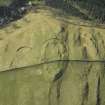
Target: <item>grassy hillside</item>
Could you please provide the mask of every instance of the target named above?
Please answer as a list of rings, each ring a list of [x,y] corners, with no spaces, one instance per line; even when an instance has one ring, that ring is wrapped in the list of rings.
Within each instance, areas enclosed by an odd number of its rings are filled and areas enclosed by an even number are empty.
[[[105,59],[105,28],[93,26],[93,24],[78,17],[69,16],[64,14],[61,10],[42,6],[36,11],[31,11],[27,13],[24,17],[12,23],[7,26],[0,29],[0,104],[3,105],[88,105],[87,102],[90,105],[104,105],[105,95],[105,88],[104,90],[105,84],[105,63],[101,61]]]
[[[6,27],[0,29],[0,48],[3,50],[0,50],[1,57],[5,57],[3,58],[4,59],[0,58],[1,65],[8,67],[10,63],[14,58],[16,55],[16,59],[20,59],[19,64],[19,65],[22,64],[24,65],[24,63],[28,64],[33,63],[33,60],[34,60],[34,63],[38,63],[39,60],[37,59],[33,59],[34,58],[40,57],[40,49],[39,45],[42,46],[44,41],[49,39],[55,37],[58,32],[59,34],[60,29],[62,26],[61,24],[63,23],[68,24],[69,29],[68,30],[70,31],[68,31],[70,43],[69,46],[71,50],[72,48],[71,58],[76,59],[83,59],[84,57],[82,54],[81,48],[86,47],[87,45],[87,49],[89,54],[88,56],[90,56],[89,59],[96,59],[96,56],[100,59],[102,58],[103,60],[104,56],[103,57],[104,52],[102,51],[100,57],[96,55],[95,55],[97,51],[96,49],[100,49],[100,51],[103,50],[102,48],[101,50],[99,46],[103,47],[101,46],[103,46],[101,42],[99,42],[97,38],[104,41],[104,35],[105,31],[103,26],[103,28],[99,26],[94,26],[91,22],[85,21],[80,18],[71,16],[67,18],[64,17],[67,15],[63,15],[58,9],[58,11],[54,9],[48,8],[46,8],[44,9],[44,6],[42,10],[38,9],[37,12],[33,13],[32,12],[28,13],[25,17],[17,21],[12,23]],[[29,54],[31,59],[28,58],[28,56],[23,56],[23,58],[28,59],[23,61],[22,62],[22,57],[18,57],[21,54],[16,53],[15,51],[17,49],[19,43],[20,49],[22,46],[26,46],[29,44],[35,44],[28,47],[26,47],[27,54],[29,49]],[[76,38],[77,43],[81,43],[82,45],[78,47],[78,45],[75,45],[75,48],[73,43],[75,42],[74,39],[70,39],[72,38]],[[90,41],[91,37],[94,43],[97,41],[97,44],[92,44]],[[6,47],[10,47],[5,52]],[[25,52],[21,51],[23,52],[18,52],[24,54],[25,54]],[[83,40],[87,40],[86,45],[85,42]],[[38,45],[37,49],[34,45],[37,45]],[[32,46],[34,47],[31,51],[31,48]],[[79,55],[76,53],[78,50]],[[100,37],[101,36],[100,38],[98,37],[98,33]],[[98,43],[101,45],[97,46]],[[93,50],[93,51],[91,54],[91,50]],[[95,49],[94,47],[98,47]],[[30,55],[30,52],[31,53],[33,54]],[[54,58],[52,59],[57,59],[55,58]],[[88,37],[90,38],[89,40]],[[26,30],[27,28],[27,32]],[[85,35],[86,33],[86,37]],[[95,36],[95,40],[94,38]]]

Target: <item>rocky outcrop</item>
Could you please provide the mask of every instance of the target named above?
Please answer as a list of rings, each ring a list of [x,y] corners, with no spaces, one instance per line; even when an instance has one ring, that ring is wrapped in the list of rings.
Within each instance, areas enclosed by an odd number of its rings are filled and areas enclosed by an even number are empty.
[[[105,95],[104,82],[105,82],[104,69],[105,65],[104,60],[105,55],[104,51],[105,47],[105,40],[104,32],[105,34],[105,29],[98,27],[93,26],[89,24],[87,25],[80,22],[74,23],[73,20],[68,21],[68,20],[61,17],[55,16],[55,13],[52,9],[51,11],[45,8],[45,10],[40,9],[36,12],[33,11],[29,13],[23,18],[17,21],[12,23],[8,26],[0,30],[0,93],[1,91],[0,98],[0,105],[104,105],[105,101],[104,97]]]

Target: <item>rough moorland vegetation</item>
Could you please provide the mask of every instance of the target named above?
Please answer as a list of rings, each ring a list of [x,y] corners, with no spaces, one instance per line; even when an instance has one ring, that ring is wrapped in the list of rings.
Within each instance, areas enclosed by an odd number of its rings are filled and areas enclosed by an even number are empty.
[[[105,1],[103,0],[0,0],[0,23],[1,25],[5,23],[7,23],[12,20],[14,20],[21,17],[25,11],[28,3],[37,4],[43,4],[57,8],[59,8],[68,13],[72,14],[76,16],[79,16],[87,20],[87,19],[92,20],[99,24],[104,24],[105,22]],[[25,10],[24,8],[25,6]]]
[[[79,11],[85,15],[86,15],[91,19],[97,21],[99,23],[105,23],[105,1],[103,0],[47,0],[47,3],[55,7],[64,9],[65,11],[70,12],[71,8],[73,8],[77,10],[78,11]]]
[[[104,24],[105,22],[105,1],[103,0],[98,1],[96,0],[0,0],[0,25],[4,25],[5,23],[9,23],[10,21],[15,20],[22,17],[24,13],[25,13],[28,8],[29,10],[29,4],[42,4],[54,7],[55,8],[59,8],[64,10],[62,11],[66,11],[66,12],[76,16],[79,16],[87,20],[88,18],[88,20],[92,20],[99,24]]]

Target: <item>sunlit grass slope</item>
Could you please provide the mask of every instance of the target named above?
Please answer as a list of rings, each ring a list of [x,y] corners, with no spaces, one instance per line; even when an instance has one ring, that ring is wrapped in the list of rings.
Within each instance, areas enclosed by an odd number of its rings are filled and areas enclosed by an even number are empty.
[[[44,10],[40,9],[36,12],[32,12],[28,13],[25,17],[17,21],[10,24],[4,28],[0,29],[0,63],[1,69],[6,67],[6,68],[14,66],[23,66],[33,64],[41,63],[41,56],[44,56],[42,52],[48,49],[43,47],[46,47],[48,42],[49,43],[51,44],[52,48],[53,49],[52,43],[53,45],[53,38],[56,38],[60,32],[62,26],[65,27],[65,23],[67,27],[66,29],[68,36],[68,44],[65,46],[68,46],[70,51],[68,51],[70,54],[71,55],[67,58],[74,59],[104,59],[104,54],[103,50],[104,44],[105,35],[104,37],[105,29],[102,27],[103,28],[92,26],[92,24],[88,22],[85,22],[78,18],[74,18],[72,17],[66,18],[63,16],[59,17],[59,15],[55,14],[54,10],[42,9]],[[51,57],[48,59],[50,60],[54,60],[61,59],[54,56],[55,52],[52,53],[52,55],[48,55],[50,54],[49,50],[46,52],[49,52],[47,56]],[[63,32],[64,36],[66,37],[66,32]],[[51,43],[49,42],[51,39]]]
[[[83,20],[78,17],[68,16],[60,11],[47,7],[42,9],[37,9],[39,10],[27,13],[24,17],[19,20],[15,21],[0,29],[0,105],[59,105],[75,105],[87,105],[88,102],[91,105],[99,105],[97,96],[101,98],[100,102],[104,105],[105,88],[104,63],[98,61],[105,60],[105,31],[104,26],[96,26],[92,23],[88,21]],[[83,62],[86,60],[95,62]],[[61,94],[58,99],[58,94]],[[74,62],[68,60],[75,60]],[[100,93],[100,96],[96,95]],[[82,62],[77,61],[78,59]],[[100,90],[98,89],[100,85]]]

